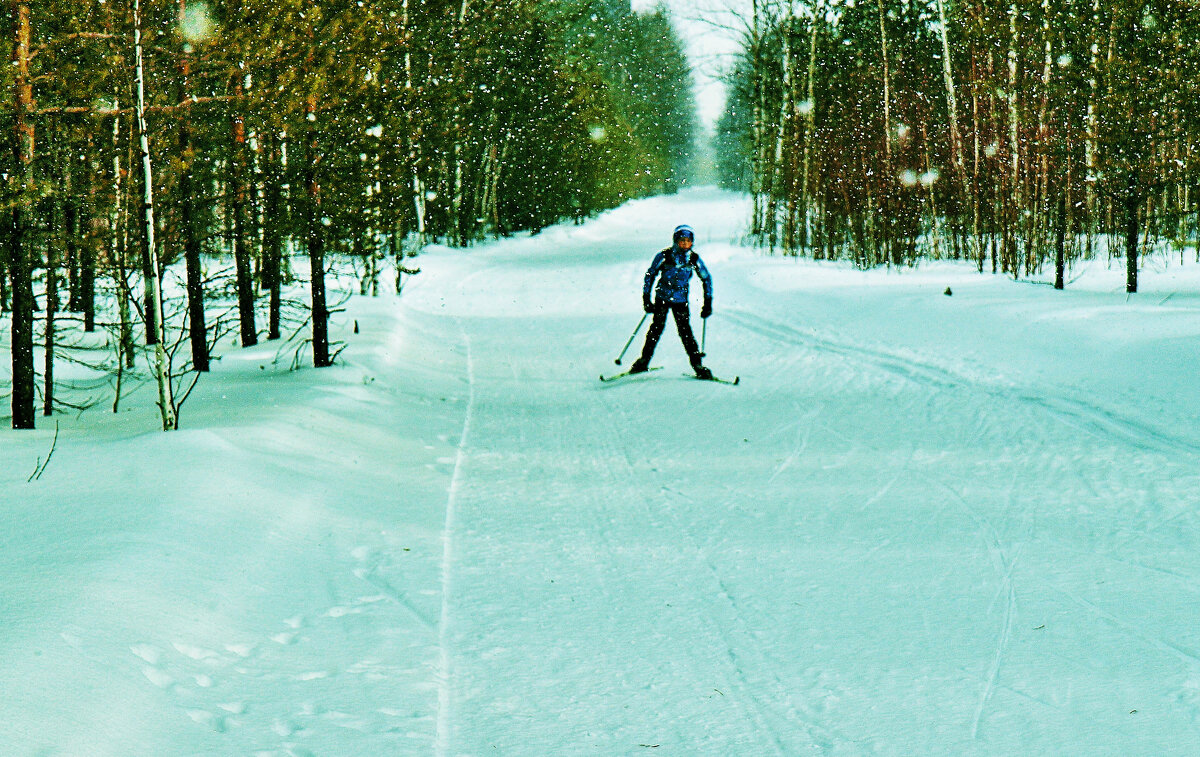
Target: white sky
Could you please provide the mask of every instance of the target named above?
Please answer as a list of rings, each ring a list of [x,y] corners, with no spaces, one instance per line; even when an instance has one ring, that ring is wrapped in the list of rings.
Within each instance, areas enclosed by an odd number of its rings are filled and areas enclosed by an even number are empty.
[[[661,2],[669,8],[676,27],[685,41],[686,47],[695,74],[697,105],[703,128],[711,129],[724,109],[725,95],[724,86],[717,78],[722,71],[728,68],[739,46],[740,30],[745,24],[740,17],[749,15],[749,0],[631,0],[634,11],[649,10]]]

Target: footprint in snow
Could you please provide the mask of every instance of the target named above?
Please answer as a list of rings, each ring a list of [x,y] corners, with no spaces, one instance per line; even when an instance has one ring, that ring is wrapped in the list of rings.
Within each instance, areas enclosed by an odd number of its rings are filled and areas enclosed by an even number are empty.
[[[320,680],[328,678],[330,674],[326,671],[314,671],[312,672],[304,673],[293,676],[293,680],[305,682],[310,681]]]
[[[144,667],[142,670],[143,675],[155,686],[162,689],[168,689],[176,682],[170,675],[155,667]]]
[[[136,656],[151,665],[158,665],[161,659],[161,650],[154,646],[149,644],[138,644],[130,647],[130,651]]]
[[[179,653],[193,660],[198,661],[215,659],[219,657],[218,653],[214,651],[180,642],[173,642],[172,645]]]
[[[294,616],[294,617],[283,620],[283,624],[292,630],[277,633],[270,636],[271,640],[281,645],[287,646],[296,643],[299,636],[299,631],[305,626],[306,622],[304,616]]]
[[[137,657],[148,664],[141,669],[144,677],[157,687],[163,689],[167,689],[174,685],[176,679],[158,667],[162,657],[162,650],[150,644],[138,644],[130,647],[130,651]]]
[[[290,737],[303,728],[297,724],[291,721],[277,720],[272,723],[271,730],[277,735],[283,738]]]
[[[369,730],[371,724],[359,716],[337,711],[330,711],[323,714],[322,718],[327,721],[336,726],[350,730],[363,731]]]
[[[188,710],[187,713],[190,719],[199,724],[207,727],[218,733],[225,733],[227,729],[226,719],[222,716],[203,710]]]

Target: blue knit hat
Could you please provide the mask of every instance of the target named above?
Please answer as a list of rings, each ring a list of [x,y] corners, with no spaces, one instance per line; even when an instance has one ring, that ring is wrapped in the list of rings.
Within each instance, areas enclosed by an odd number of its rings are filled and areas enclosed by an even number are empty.
[[[688,225],[682,224],[674,228],[672,240],[677,243],[682,238],[687,238],[695,242],[695,235],[693,229]]]

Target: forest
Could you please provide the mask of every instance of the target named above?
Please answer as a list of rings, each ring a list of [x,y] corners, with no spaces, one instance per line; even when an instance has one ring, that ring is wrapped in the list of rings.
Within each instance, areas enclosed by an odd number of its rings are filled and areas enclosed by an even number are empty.
[[[75,410],[96,400],[56,390],[55,362],[84,363],[92,382],[112,386],[114,411],[129,380],[154,382],[164,429],[176,428],[179,408],[226,338],[246,347],[266,338],[294,346],[293,364],[331,365],[342,346],[330,341],[327,322],[347,290],[378,294],[385,269],[398,292],[420,266],[411,260],[430,242],[465,249],[480,241],[584,219],[633,199],[686,187],[701,140],[684,42],[665,7],[634,13],[628,0],[100,0],[28,2],[8,0],[0,130],[11,149],[0,151],[0,309],[12,363],[10,402],[13,428],[33,428],[36,415]],[[1151,251],[1199,260],[1200,18],[1184,0],[864,0],[748,0],[741,9],[742,51],[725,71],[729,99],[712,137],[722,185],[751,195],[747,239],[769,253],[846,261],[857,267],[910,266],[928,259],[969,260],[981,272],[1033,278],[1052,266],[1055,287],[1066,287],[1073,262],[1091,259],[1124,260],[1127,291],[1137,292],[1139,261]]]
[[[754,194],[751,238],[774,253],[849,260],[862,267],[911,264],[926,258],[967,259],[983,270],[1023,277],[1055,265],[1055,286],[1062,288],[1070,261],[1101,256],[1125,259],[1128,292],[1137,292],[1138,256],[1164,247],[1181,256],[1196,254],[1200,132],[1200,20],[1193,3],[1176,0],[819,0],[814,3],[753,1],[737,66],[731,75],[731,103],[718,127],[722,184]]]
[[[5,3],[5,67],[0,128],[10,148],[1,152],[0,303],[12,357],[12,427],[33,429],[36,414],[80,409],[77,401],[55,392],[55,360],[82,361],[121,397],[123,380],[137,373],[155,385],[164,430],[178,426],[178,410],[225,335],[243,345],[291,337],[318,368],[332,364],[340,345],[330,343],[327,321],[337,306],[326,279],[349,266],[364,292],[379,292],[382,262],[392,260],[397,291],[418,268],[405,262],[432,241],[464,249],[479,240],[586,218],[631,198],[673,191],[686,182],[696,125],[688,64],[665,10],[633,13],[627,0],[10,0]],[[287,294],[297,282],[307,291],[301,300]]]

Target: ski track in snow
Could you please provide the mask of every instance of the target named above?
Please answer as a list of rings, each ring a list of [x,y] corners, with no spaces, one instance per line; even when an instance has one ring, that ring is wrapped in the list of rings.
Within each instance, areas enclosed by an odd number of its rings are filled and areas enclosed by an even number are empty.
[[[1014,617],[1016,613],[1016,597],[1012,577],[1012,571],[1016,564],[1017,555],[1014,555],[1004,577],[1001,591],[1006,594],[1006,599],[1001,631],[1000,631],[992,664],[988,672],[984,690],[979,700],[971,726],[971,739],[977,739],[980,725],[986,707],[994,692],[1005,653],[1012,631]]]
[[[1114,411],[1091,404],[1076,398],[1055,395],[1052,391],[1042,388],[1009,387],[980,380],[944,367],[925,362],[916,357],[897,354],[880,349],[866,347],[808,333],[786,324],[736,308],[727,314],[729,320],[740,327],[764,337],[844,357],[936,390],[956,388],[970,389],[999,400],[1014,400],[1038,408],[1061,422],[1088,433],[1102,440],[1133,444],[1137,447],[1193,456],[1200,455],[1200,443],[1176,437]]]
[[[824,409],[823,405],[819,404],[806,414],[801,412],[799,403],[793,403],[793,411],[798,420],[796,426],[795,438],[790,452],[786,458],[778,464],[766,482],[768,485],[774,483],[776,479],[801,458],[808,447],[809,441],[813,432],[815,420],[820,416]]]
[[[436,757],[447,757],[452,735],[453,678],[452,633],[452,575],[455,559],[454,538],[457,527],[457,508],[475,408],[476,381],[474,361],[470,337],[465,328],[460,325],[464,347],[468,387],[468,398],[447,499],[445,521],[442,539],[443,544],[441,598],[441,609],[438,627],[439,663],[437,675],[438,695],[434,747]]]
[[[768,742],[763,747],[782,757],[789,755],[778,728],[770,722],[766,705],[749,680],[747,670],[751,668],[745,645],[735,644],[730,626],[736,626],[739,638],[752,639],[735,601],[706,554],[700,547],[686,524],[681,522],[668,501],[658,501],[654,510],[669,517],[676,532],[684,537],[692,547],[690,551],[715,583],[716,593],[722,598],[724,607],[718,607],[710,603],[705,616],[729,662],[734,678],[727,687],[734,696],[751,727],[751,732],[769,737]],[[613,460],[624,461],[623,471],[607,471],[612,482],[635,480],[636,475],[633,464],[626,450],[621,449],[620,453],[609,455]],[[611,413],[605,414],[610,438],[617,438],[620,433],[613,417],[621,411],[615,408]],[[631,502],[644,499],[641,493],[625,484]],[[754,669],[755,673],[766,672],[760,663]],[[625,422],[620,425],[627,428],[631,423]],[[723,622],[718,619],[723,616],[728,619]],[[666,486],[663,491],[673,491]],[[654,517],[647,512],[647,517]]]
[[[730,320],[749,330],[772,339],[781,339],[793,344],[809,346],[821,352],[842,356],[915,382],[936,392],[946,389],[964,387],[978,390],[989,396],[997,395],[997,390],[949,370],[922,363],[915,359],[852,345],[840,344],[825,338],[806,335],[786,325],[744,312],[735,312]],[[970,738],[977,741],[986,708],[999,684],[999,675],[1012,631],[1017,604],[1013,575],[1022,545],[1017,544],[1011,555],[1002,544],[998,530],[960,492],[936,476],[922,473],[922,478],[949,494],[974,524],[1000,580],[997,593],[1004,597],[1004,607],[994,655],[986,675],[970,726]],[[900,472],[862,506],[864,510],[884,495],[904,473]],[[1120,434],[1125,441],[1134,438],[1142,442],[1160,437],[1143,434]],[[1187,446],[1173,443],[1166,446],[1174,451]],[[793,453],[781,468],[791,463],[797,455]],[[1010,485],[1007,498],[1011,506],[1013,498]],[[1031,397],[1022,395],[1022,400],[1030,403]],[[843,436],[840,432],[829,429],[834,435]],[[808,444],[806,434],[801,450]],[[782,471],[777,469],[771,480]],[[1118,424],[1114,424],[1118,430],[1125,430]]]
[[[1012,576],[1021,550],[1021,544],[1017,545],[1011,557],[1003,546],[998,532],[989,519],[985,518],[959,491],[936,476],[919,472],[918,477],[949,494],[951,499],[959,504],[962,511],[973,523],[1000,581],[997,590],[997,597],[1004,596],[1005,602],[1000,628],[993,657],[983,683],[983,687],[970,726],[970,736],[973,741],[979,739],[979,730],[986,707],[999,683],[999,675],[1012,630],[1016,609],[1016,594]],[[902,475],[913,475],[912,471],[902,471],[886,484],[882,490],[871,497],[860,509],[864,510],[884,495]],[[831,433],[849,439],[840,432],[830,428]]]
[[[1117,447],[1128,447],[1165,454],[1181,461],[1193,458],[1200,452],[1200,446],[1121,413],[1075,397],[1061,396],[1050,390],[1010,386],[973,377],[953,369],[928,363],[914,356],[838,341],[834,338],[806,333],[789,325],[741,310],[727,313],[731,322],[759,336],[837,356],[929,388],[931,402],[939,391],[968,389],[996,407],[1019,405]],[[1017,542],[1005,547],[996,528],[959,491],[932,475],[928,480],[950,494],[976,526],[1000,578],[998,591],[1004,602],[993,658],[985,676],[970,725],[970,739],[979,741],[988,706],[998,688],[1024,698],[1025,694],[1001,683],[1000,677],[1017,618],[1017,592],[1014,575],[1023,544]],[[1052,585],[1043,578],[1037,582],[1051,588],[1129,637],[1192,667],[1200,661],[1197,651],[1172,641],[1144,633],[1133,623],[1122,619],[1061,586]],[[1167,517],[1151,522],[1139,535],[1131,532],[1125,543],[1147,535],[1179,518],[1193,514],[1191,510],[1183,509]],[[1007,493],[1010,508],[1012,503],[1016,472]],[[1007,512],[1000,513],[1007,520],[1013,520]],[[1102,553],[1104,559],[1119,559]],[[1045,436],[1033,434],[1039,441]]]
[[[739,644],[735,639],[755,639],[757,635],[743,612],[735,595],[711,557],[711,548],[702,546],[668,500],[662,500],[662,509],[672,517],[678,532],[684,536],[713,583],[721,601],[713,606],[710,617],[721,638],[738,677],[743,698],[758,709],[761,721],[768,722],[768,718],[774,717],[783,726],[767,726],[774,737],[774,746],[780,755],[798,754],[781,738],[782,728],[800,726],[811,743],[807,750],[827,754],[837,746],[853,744],[853,739],[834,731],[818,722],[818,716],[810,713],[801,714],[792,695],[777,673],[777,662],[768,655],[761,643]],[[689,496],[665,484],[661,491],[694,507],[698,504]],[[756,685],[750,681],[751,674],[756,681],[766,678],[770,692],[755,693]],[[723,615],[729,618],[723,622],[717,619]]]

